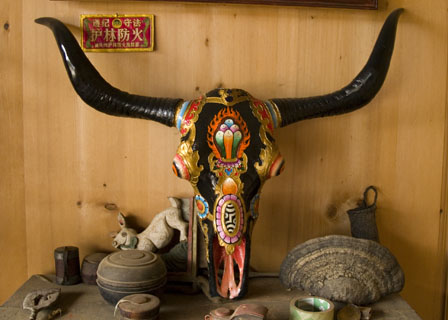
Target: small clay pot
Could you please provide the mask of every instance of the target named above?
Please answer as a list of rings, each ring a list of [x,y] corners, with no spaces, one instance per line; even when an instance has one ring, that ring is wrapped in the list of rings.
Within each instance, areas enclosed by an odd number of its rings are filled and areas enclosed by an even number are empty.
[[[162,294],[167,280],[167,271],[165,265],[159,256],[149,252],[138,250],[125,250],[110,254],[100,262],[97,273],[97,283],[100,292],[105,300],[114,305],[121,299],[128,295],[137,294],[152,294],[158,296]]]
[[[96,285],[97,275],[97,271],[99,264],[108,254],[106,253],[94,253],[85,257],[83,260],[81,268],[81,274],[82,280],[85,284],[92,285]]]
[[[117,307],[120,313],[124,320],[131,320],[135,319],[144,320],[155,320],[159,318],[160,302],[159,298],[153,295],[147,294],[135,294],[127,296],[122,299],[117,303]]]

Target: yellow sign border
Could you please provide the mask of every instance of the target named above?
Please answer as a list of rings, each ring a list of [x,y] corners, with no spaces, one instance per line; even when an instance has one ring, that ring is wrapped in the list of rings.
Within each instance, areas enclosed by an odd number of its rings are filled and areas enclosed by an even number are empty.
[[[81,39],[81,47],[84,52],[147,52],[154,51],[155,42],[154,33],[155,18],[154,14],[94,14],[81,14],[80,17]],[[142,17],[146,17],[150,19],[151,34],[151,40],[149,48],[109,48],[103,49],[105,48],[93,49],[95,48],[90,49],[84,48],[84,37],[83,20],[86,18],[91,18],[93,17],[120,17],[118,18],[125,17],[136,17],[140,18]]]

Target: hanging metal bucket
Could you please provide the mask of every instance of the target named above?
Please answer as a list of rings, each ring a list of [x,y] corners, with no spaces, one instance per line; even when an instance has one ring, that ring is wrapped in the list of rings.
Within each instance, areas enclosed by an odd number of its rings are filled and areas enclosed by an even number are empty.
[[[379,242],[378,232],[377,228],[375,215],[377,198],[378,194],[377,190],[374,186],[370,186],[365,189],[363,201],[360,206],[356,208],[347,211],[350,220],[351,226],[351,233],[353,237],[371,240]],[[374,200],[372,204],[368,205],[368,194],[371,189],[374,193]]]

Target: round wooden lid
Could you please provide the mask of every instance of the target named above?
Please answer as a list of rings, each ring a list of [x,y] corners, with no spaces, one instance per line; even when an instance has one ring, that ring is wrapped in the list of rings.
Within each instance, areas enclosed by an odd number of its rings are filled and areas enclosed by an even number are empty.
[[[167,271],[164,262],[156,255],[150,252],[138,250],[125,250],[113,253],[102,260],[99,265],[97,272],[97,279],[98,283],[104,286],[119,288],[147,288],[149,289],[161,286],[166,282]]]
[[[134,294],[125,297],[118,302],[118,308],[122,317],[126,319],[135,319],[150,320],[157,319],[159,314],[160,302],[159,298],[153,295],[147,294]]]

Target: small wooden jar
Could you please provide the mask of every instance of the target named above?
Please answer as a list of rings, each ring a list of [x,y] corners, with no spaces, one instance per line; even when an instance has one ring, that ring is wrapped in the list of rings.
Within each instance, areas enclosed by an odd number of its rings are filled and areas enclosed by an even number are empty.
[[[54,254],[56,274],[56,283],[62,285],[73,285],[81,282],[80,268],[79,255],[79,251],[77,247],[71,246],[66,246],[62,247],[59,247],[54,250]]]
[[[133,294],[125,297],[118,302],[118,307],[121,316],[123,320],[132,320],[136,319],[145,320],[155,320],[159,319],[160,302],[159,298],[153,295],[147,294]]]

